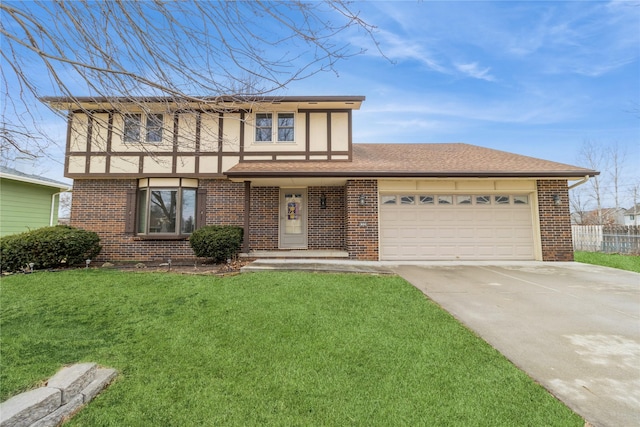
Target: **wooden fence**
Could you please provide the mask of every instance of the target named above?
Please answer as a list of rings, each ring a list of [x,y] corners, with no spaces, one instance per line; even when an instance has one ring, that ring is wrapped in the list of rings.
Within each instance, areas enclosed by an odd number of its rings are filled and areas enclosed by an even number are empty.
[[[602,225],[572,225],[573,246],[574,250],[579,251],[630,254],[640,255],[640,226]]]

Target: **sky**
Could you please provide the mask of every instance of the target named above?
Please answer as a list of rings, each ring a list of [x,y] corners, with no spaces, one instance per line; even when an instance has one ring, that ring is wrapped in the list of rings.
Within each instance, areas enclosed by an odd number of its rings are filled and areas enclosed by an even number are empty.
[[[286,95],[364,95],[367,99],[353,115],[353,142],[396,143],[460,142],[586,167],[580,156],[581,147],[587,140],[604,148],[616,145],[625,154],[621,190],[626,196],[633,185],[640,183],[640,1],[571,1],[561,2],[465,1],[377,1],[352,3],[351,9],[359,11],[359,17],[376,28],[374,36],[379,48],[364,32],[354,29],[340,35],[341,41],[366,52],[338,62],[334,72],[324,72],[294,83],[279,94]],[[48,177],[62,180],[63,151],[55,151],[37,167]],[[43,126],[64,145],[66,126],[64,119],[42,112]],[[604,180],[609,170],[601,170]]]

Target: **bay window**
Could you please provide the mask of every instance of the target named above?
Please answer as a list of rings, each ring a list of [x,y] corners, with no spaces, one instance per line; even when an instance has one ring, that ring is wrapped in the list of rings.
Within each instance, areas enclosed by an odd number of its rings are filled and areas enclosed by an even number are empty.
[[[137,198],[137,234],[146,235],[189,235],[195,230],[196,220],[197,179],[166,178],[150,178],[140,180]]]

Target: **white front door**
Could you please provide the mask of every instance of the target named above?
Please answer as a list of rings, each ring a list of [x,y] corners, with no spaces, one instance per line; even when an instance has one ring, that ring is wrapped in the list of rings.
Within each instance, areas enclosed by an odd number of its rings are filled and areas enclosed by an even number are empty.
[[[307,249],[307,215],[306,211],[307,189],[288,189],[280,188],[280,249]]]

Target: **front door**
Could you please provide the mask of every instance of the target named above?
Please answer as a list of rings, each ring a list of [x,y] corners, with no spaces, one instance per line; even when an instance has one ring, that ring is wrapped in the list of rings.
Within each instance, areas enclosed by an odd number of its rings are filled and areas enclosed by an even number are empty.
[[[307,222],[306,205],[307,193],[306,189],[286,189],[280,188],[280,249],[307,249]]]

